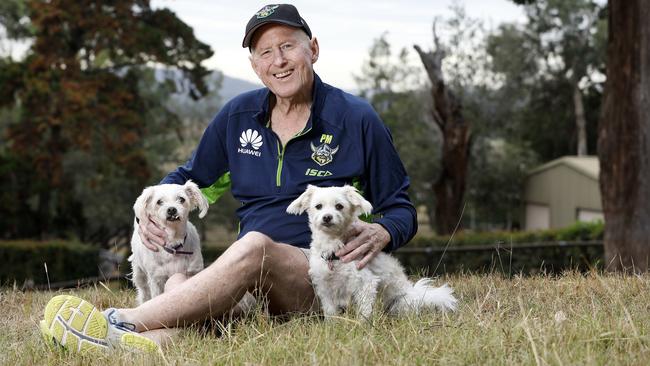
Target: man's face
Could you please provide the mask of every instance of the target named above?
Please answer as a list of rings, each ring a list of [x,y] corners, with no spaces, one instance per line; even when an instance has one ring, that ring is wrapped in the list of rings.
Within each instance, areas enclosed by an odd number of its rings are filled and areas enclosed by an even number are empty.
[[[318,58],[318,44],[316,39],[309,40],[308,36],[301,30],[296,28],[277,24],[270,24],[259,29],[253,39],[250,59],[252,67],[262,82],[279,98],[291,98],[304,93],[310,95],[313,81],[313,69],[312,65]]]

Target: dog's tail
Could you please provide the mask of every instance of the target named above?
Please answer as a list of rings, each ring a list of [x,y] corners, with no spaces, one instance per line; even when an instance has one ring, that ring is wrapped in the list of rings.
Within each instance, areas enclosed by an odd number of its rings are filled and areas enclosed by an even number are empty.
[[[436,308],[442,311],[455,311],[457,307],[457,300],[453,295],[453,289],[446,284],[440,287],[435,287],[430,284],[433,282],[430,278],[422,278],[413,285],[406,289],[406,293],[395,299],[390,307],[390,311],[394,313],[402,313],[410,311],[418,312],[423,309],[429,309]]]

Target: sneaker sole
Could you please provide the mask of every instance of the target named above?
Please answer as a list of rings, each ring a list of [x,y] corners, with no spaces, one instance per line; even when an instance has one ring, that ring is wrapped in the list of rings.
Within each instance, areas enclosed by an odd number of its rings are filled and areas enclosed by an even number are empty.
[[[77,297],[69,295],[57,295],[49,301],[44,312],[44,318],[40,323],[40,329],[46,342],[52,345],[62,347],[71,352],[105,351],[115,346],[108,341],[109,324],[103,314],[90,303]],[[159,352],[159,346],[153,341],[136,333],[125,333],[120,336],[118,346],[128,350],[133,350],[147,352]]]

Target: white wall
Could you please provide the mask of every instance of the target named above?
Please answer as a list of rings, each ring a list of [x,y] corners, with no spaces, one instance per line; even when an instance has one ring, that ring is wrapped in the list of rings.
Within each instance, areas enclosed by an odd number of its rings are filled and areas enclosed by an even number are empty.
[[[550,210],[549,206],[545,205],[527,203],[526,206],[526,216],[525,230],[542,230],[550,228]]]

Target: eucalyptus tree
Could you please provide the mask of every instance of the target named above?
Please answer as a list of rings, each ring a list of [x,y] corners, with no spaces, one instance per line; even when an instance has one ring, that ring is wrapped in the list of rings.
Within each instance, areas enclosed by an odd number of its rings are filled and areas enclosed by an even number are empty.
[[[3,139],[8,160],[31,166],[28,179],[21,180],[24,184],[3,182],[25,201],[21,209],[28,214],[23,217],[30,222],[15,236],[72,236],[87,237],[90,231],[98,232],[116,225],[127,225],[131,219],[130,204],[146,184],[151,183],[159,161],[151,161],[151,147],[172,143],[176,119],[161,103],[174,89],[173,84],[154,82],[152,67],[171,67],[180,70],[188,82],[187,94],[199,99],[206,90],[203,79],[208,72],[200,63],[212,55],[212,49],[195,38],[193,30],[168,9],[152,9],[148,0],[122,0],[109,2],[96,0],[8,0],[1,3],[5,13],[0,18],[8,38],[26,42],[30,48],[22,60],[4,59],[0,65],[0,79],[3,83],[0,106],[18,110],[16,118],[5,124]],[[3,207],[3,217],[11,217],[14,207]]]

